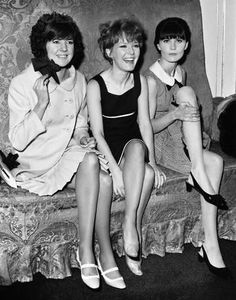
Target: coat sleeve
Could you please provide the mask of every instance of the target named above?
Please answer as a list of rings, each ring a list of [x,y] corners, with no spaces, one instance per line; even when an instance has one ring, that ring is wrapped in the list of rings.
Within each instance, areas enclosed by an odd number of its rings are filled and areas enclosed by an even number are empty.
[[[29,89],[26,89],[24,83],[27,80],[20,80],[19,77],[13,79],[10,85],[9,90],[8,98],[9,114],[9,139],[13,147],[18,151],[23,151],[35,138],[46,130],[43,124],[36,114],[33,110],[34,103],[35,99],[30,99]]]
[[[86,91],[86,87],[87,85],[84,76],[81,76],[80,81],[81,87],[79,95],[77,100],[81,103],[80,106],[79,113],[78,113],[76,122],[74,134],[74,138],[78,141],[84,136],[89,136],[88,129],[89,129],[88,122],[88,112],[87,108]]]

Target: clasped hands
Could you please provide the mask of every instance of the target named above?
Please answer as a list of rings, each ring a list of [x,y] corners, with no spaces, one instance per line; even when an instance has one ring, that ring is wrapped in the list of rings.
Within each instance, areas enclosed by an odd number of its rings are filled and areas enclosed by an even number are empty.
[[[125,190],[124,186],[123,175],[122,170],[118,167],[112,172],[113,184],[114,195],[119,195],[123,197],[125,196]],[[152,167],[154,171],[155,175],[154,187],[156,188],[160,188],[165,182],[166,180],[166,176],[163,171],[161,171],[159,167],[155,164],[150,164]]]

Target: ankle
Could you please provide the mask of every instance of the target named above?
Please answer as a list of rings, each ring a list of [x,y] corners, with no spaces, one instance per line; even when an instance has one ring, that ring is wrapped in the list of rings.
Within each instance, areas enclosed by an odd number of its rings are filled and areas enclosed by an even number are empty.
[[[203,167],[202,169],[196,168],[192,168],[191,170],[191,174],[189,174],[188,182],[189,181],[192,185],[193,183],[193,178],[191,177],[193,176],[196,181],[203,191],[211,195],[214,195],[215,193],[215,192],[210,182],[206,172],[205,171]],[[192,173],[192,176],[191,175]]]
[[[105,270],[109,268],[116,267],[116,262],[114,258],[113,254],[104,253],[100,252],[98,256],[100,262],[103,269],[105,269]]]
[[[94,263],[95,261],[94,254],[90,247],[85,247],[79,246],[79,253],[80,259],[82,264],[89,263]]]

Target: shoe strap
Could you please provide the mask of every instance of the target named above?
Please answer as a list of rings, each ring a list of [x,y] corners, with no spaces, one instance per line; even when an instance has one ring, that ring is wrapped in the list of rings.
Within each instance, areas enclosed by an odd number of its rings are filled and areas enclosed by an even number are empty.
[[[92,269],[92,267],[97,269],[97,265],[96,264],[88,263],[89,264],[84,264],[80,266],[82,270],[83,269],[91,267]]]
[[[124,281],[123,277],[120,277],[112,279],[106,276],[105,279],[108,283],[109,282],[122,281],[120,280]],[[104,274],[103,276],[105,276]]]
[[[115,268],[111,268],[105,271],[100,272],[104,275],[105,275],[112,272],[120,270],[117,268],[119,267],[113,267]]]
[[[114,267],[114,268],[109,269],[103,272],[102,270],[101,272],[102,276],[104,276],[105,281],[112,282],[118,281],[122,280],[122,281],[124,280],[122,276],[115,278],[113,278],[113,279],[106,276],[106,274],[116,271],[119,271],[118,267]]]

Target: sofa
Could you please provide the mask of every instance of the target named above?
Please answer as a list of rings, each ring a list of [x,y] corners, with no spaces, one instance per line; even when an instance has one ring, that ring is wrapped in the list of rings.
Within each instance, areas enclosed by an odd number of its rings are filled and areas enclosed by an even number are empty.
[[[34,0],[16,1],[6,0],[0,2],[0,148],[6,155],[13,150],[8,139],[8,116],[7,97],[9,84],[12,78],[20,72],[30,63],[31,57],[29,38],[31,28],[42,14],[54,11],[71,15],[77,23],[82,33],[85,53],[80,69],[85,75],[88,80],[107,66],[97,45],[98,25],[103,22],[133,15],[137,17],[143,25],[147,34],[146,48],[140,66],[140,72],[144,71],[156,58],[157,54],[153,44],[154,29],[157,23],[162,19],[169,16],[178,16],[184,18],[188,23],[192,32],[191,45],[191,50],[183,66],[188,73],[187,83],[195,89],[202,108],[202,117],[204,130],[213,138],[211,145],[212,150],[222,155],[225,162],[224,173],[221,186],[221,193],[226,199],[229,206],[229,211],[218,211],[218,226],[219,238],[231,240],[236,240],[236,209],[234,200],[236,193],[236,160],[224,154],[219,145],[219,131],[217,127],[217,107],[223,98],[213,99],[211,93],[205,71],[201,10],[199,0],[77,0],[63,0],[59,1],[51,0]],[[39,272],[47,278],[59,279],[71,276],[71,268],[77,268],[78,264],[75,258],[75,252],[79,242],[77,208],[74,190],[66,188],[52,196],[38,196],[20,188],[12,188],[2,181],[0,187],[0,285],[10,285],[14,282],[28,282],[33,280],[33,275]],[[177,172],[163,168],[168,179],[162,188],[153,190],[143,218],[142,234],[143,240],[142,250],[144,258],[153,253],[162,257],[167,253],[183,253],[185,243],[191,243],[197,248],[205,238],[202,228],[199,195],[195,191],[187,193],[185,187],[186,176]],[[110,231],[113,249],[119,256],[123,256],[121,226],[124,213],[125,199],[114,196],[111,211],[111,224]],[[95,242],[95,247],[98,252],[98,246]]]

